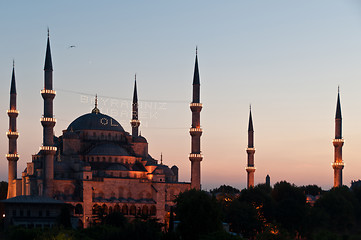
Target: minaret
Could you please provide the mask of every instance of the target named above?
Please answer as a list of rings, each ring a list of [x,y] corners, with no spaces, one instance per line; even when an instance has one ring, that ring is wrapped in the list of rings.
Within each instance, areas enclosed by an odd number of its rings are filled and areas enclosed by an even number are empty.
[[[17,117],[19,112],[16,108],[16,87],[15,78],[14,61],[13,66],[11,83],[10,92],[10,109],[6,111],[9,117],[9,131],[7,132],[7,136],[9,140],[9,151],[6,155],[8,162],[8,189],[7,198],[16,197],[16,189],[17,167],[17,162],[19,158],[17,151],[17,139],[19,135],[17,131]]]
[[[133,95],[132,112],[132,118],[130,122],[132,127],[132,137],[138,137],[138,132],[140,124],[140,122],[138,119],[138,104],[137,91],[136,78],[136,74],[135,77],[134,90]]]
[[[57,149],[54,145],[54,128],[56,121],[53,115],[53,100],[56,94],[56,93],[53,89],[53,69],[51,55],[49,35],[49,29],[48,32],[47,44],[45,61],[44,70],[44,89],[41,90],[41,94],[44,101],[44,113],[41,119],[41,123],[43,127],[43,144],[40,148],[41,153],[43,157],[43,186],[39,188],[39,195],[44,195],[49,197],[53,197],[53,190],[54,168],[54,157]]]
[[[344,167],[344,163],[342,159],[342,149],[344,142],[343,138],[342,137],[342,122],[341,107],[340,100],[339,87],[338,89],[337,104],[336,108],[335,125],[335,139],[333,139],[334,151],[334,161],[332,164],[332,166],[334,170],[334,187],[337,187],[342,186],[342,171]]]
[[[193,82],[193,100],[190,104],[190,108],[192,112],[192,127],[190,128],[191,142],[191,152],[189,156],[191,163],[191,187],[197,190],[201,190],[201,178],[200,163],[203,159],[200,148],[200,138],[202,134],[202,130],[200,126],[200,113],[202,109],[202,105],[200,102],[200,81],[198,67],[197,50],[196,48],[196,53],[194,73]]]
[[[247,173],[247,187],[248,189],[252,187],[254,187],[254,173],[256,169],[254,165],[254,156],[255,152],[254,143],[254,136],[253,123],[252,119],[251,106],[250,107],[249,121],[248,132],[248,146],[246,150],[248,158],[247,159],[247,165],[246,169]]]

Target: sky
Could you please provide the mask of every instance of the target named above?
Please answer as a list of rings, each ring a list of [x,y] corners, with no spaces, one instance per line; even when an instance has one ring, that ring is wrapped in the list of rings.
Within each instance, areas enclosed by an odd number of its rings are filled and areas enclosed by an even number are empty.
[[[361,80],[361,5],[360,1],[312,0],[296,1],[279,0],[239,1],[214,1],[210,0],[188,1],[68,1],[14,1],[0,1],[0,101],[0,131],[4,134],[0,138],[0,180],[7,180],[7,162],[8,140],[5,134],[8,128],[9,93],[13,58],[15,63],[19,115],[18,128],[20,135],[18,142],[18,177],[42,144],[42,130],[40,119],[43,113],[43,101],[39,92],[43,87],[43,76],[47,31],[49,26],[54,73],[54,88],[57,92],[54,102],[54,113],[57,120],[54,133],[58,136],[76,118],[91,111],[94,106],[94,95],[98,94],[100,111],[118,120],[126,131],[130,132],[130,101],[133,93],[134,75],[137,74],[138,97],[140,105],[141,134],[149,141],[149,153],[158,160],[163,153],[163,164],[179,166],[180,181],[190,182],[190,139],[191,113],[190,108],[195,51],[197,45],[203,108],[201,115],[203,160],[201,164],[201,181],[203,189],[211,189],[224,184],[242,189],[246,187],[246,155],[249,108],[251,103],[255,135],[255,183],[264,183],[267,173],[271,178],[271,184],[284,180],[299,185],[316,184],[327,190],[333,186],[333,145],[337,87],[340,86],[344,138],[343,157],[345,164],[343,175],[344,184],[350,186],[350,181],[361,179]]]

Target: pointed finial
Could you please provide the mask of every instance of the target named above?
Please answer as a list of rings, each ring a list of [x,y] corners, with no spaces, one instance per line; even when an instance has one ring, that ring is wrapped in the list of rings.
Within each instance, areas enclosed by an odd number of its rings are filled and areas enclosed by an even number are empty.
[[[49,38],[50,34],[49,27],[47,27],[47,35]]]
[[[251,110],[251,103],[249,106],[250,112]]]
[[[15,66],[15,60],[13,58],[13,69]]]
[[[340,86],[338,84],[338,94],[340,91]]]
[[[198,46],[196,44],[196,56],[198,52]]]
[[[162,151],[161,154],[161,165],[163,164],[162,161],[163,163],[162,155]]]
[[[136,72],[135,74],[135,82],[136,80]]]
[[[100,112],[97,106],[98,106],[98,100],[97,95],[96,93],[95,100],[95,106],[93,110],[92,109],[92,113],[99,114],[97,113],[101,113]]]
[[[140,130],[139,136],[141,136],[141,132]]]

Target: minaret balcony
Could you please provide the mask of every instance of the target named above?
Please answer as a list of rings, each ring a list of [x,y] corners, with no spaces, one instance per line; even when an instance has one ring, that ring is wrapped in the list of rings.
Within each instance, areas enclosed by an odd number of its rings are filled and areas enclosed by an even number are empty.
[[[131,121],[130,119],[131,126],[134,127],[139,127],[140,125],[140,120],[136,119],[132,119]]]
[[[56,123],[56,119],[54,118],[43,117],[39,119],[41,120],[39,121],[44,122],[51,122]]]
[[[333,169],[341,169],[341,171],[344,167],[344,162],[343,161],[341,162],[335,162],[331,163]]]
[[[189,159],[192,161],[202,161],[203,157],[203,155],[202,154],[198,154],[192,153],[190,154],[189,155]]]
[[[194,136],[201,135],[203,130],[201,129],[203,128],[190,128],[189,132],[191,136]]]
[[[42,146],[38,149],[41,151],[54,152],[58,151],[57,150],[57,147],[51,146]]]
[[[55,95],[56,95],[56,91],[54,90],[46,89],[42,89],[41,92],[42,97],[45,99],[45,98],[49,98],[54,99]]]
[[[252,166],[249,166],[245,167],[246,171],[249,172],[254,172],[256,169],[256,167]]]
[[[11,110],[7,110],[7,113],[9,117],[17,117],[19,113],[19,111],[15,109],[9,109]]]
[[[201,111],[202,107],[202,103],[190,103],[190,107],[191,111]]]
[[[41,123],[43,127],[54,127],[56,122],[56,119],[55,118],[43,117],[41,118],[40,119]]]
[[[19,154],[7,154],[5,155],[8,160],[11,161],[17,161],[19,158]]]
[[[17,136],[15,137],[19,136],[19,133],[17,132],[10,131],[6,132],[6,134],[8,137],[15,136]]]
[[[246,151],[255,151],[257,150],[253,147],[248,147],[247,146]]]
[[[342,138],[340,139],[333,139],[333,143],[344,143],[344,139]]]

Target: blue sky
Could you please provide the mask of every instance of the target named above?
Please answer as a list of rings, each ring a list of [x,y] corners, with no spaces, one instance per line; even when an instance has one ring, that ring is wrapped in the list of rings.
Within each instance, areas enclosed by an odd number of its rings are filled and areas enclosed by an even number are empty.
[[[140,109],[142,135],[148,139],[150,154],[157,159],[163,151],[164,163],[179,166],[181,181],[190,181],[190,163],[188,159],[190,148],[189,128],[191,121],[189,106],[196,44],[198,49],[201,80],[201,101],[205,104],[200,117],[203,129],[202,146],[204,157],[202,164],[202,184],[207,190],[225,183],[241,189],[246,186],[246,144],[249,104],[252,104],[255,133],[256,163],[255,183],[264,182],[265,176],[270,173],[272,184],[283,179],[298,185],[317,184],[327,189],[333,185],[332,175],[334,120],[337,90],[340,84],[345,143],[343,155],[345,160],[344,183],[360,178],[361,112],[360,78],[361,48],[361,4],[357,1],[263,1],[57,1],[4,1],[0,3],[0,75],[1,83],[0,127],[3,134],[0,151],[3,157],[7,150],[6,132],[8,127],[7,115],[12,59],[15,58],[19,111],[18,126],[20,134],[18,145],[20,159],[18,163],[19,175],[41,144],[41,127],[42,101],[40,90],[43,86],[43,70],[47,29],[49,26],[54,69],[54,84],[57,95],[55,99],[56,135],[60,135],[75,118],[90,111],[93,106],[93,96],[97,93],[100,97],[100,110],[116,118],[126,130],[130,130],[130,117],[129,100],[132,95],[134,74],[137,73],[138,95],[142,105]],[[3,158],[0,179],[7,180],[7,159]]]

